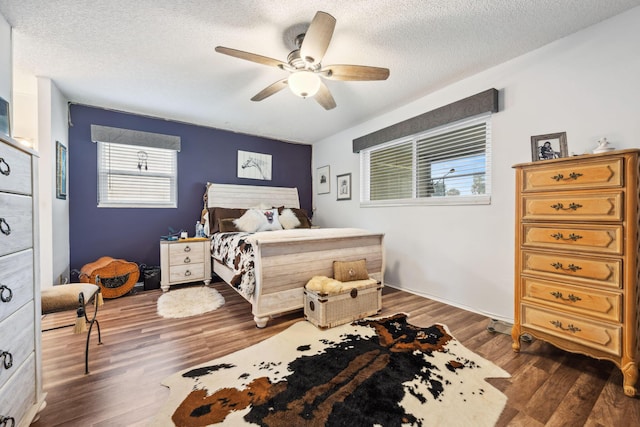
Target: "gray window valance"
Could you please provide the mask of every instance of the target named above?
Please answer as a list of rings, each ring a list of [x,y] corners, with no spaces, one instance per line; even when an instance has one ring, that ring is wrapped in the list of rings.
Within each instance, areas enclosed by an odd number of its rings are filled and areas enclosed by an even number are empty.
[[[169,135],[140,131],[112,127],[97,125],[91,125],[91,139],[94,143],[99,142],[124,144],[167,149],[178,151],[181,149],[181,138],[178,136]]]
[[[472,117],[479,114],[498,111],[498,90],[493,88],[477,94],[395,124],[358,138],[353,140],[353,152],[357,153],[364,149],[411,135],[414,135],[427,130],[463,119]]]

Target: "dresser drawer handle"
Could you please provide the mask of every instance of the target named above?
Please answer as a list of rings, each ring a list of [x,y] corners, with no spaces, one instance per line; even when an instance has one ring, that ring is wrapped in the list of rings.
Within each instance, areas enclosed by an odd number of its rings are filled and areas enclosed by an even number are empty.
[[[12,299],[12,290],[8,287],[5,285],[0,285],[0,300],[3,302],[10,302]],[[5,293],[6,290],[6,295]]]
[[[185,252],[190,252],[191,250],[190,246],[185,246],[184,251]]]
[[[5,369],[9,369],[12,367],[13,363],[13,357],[11,353],[7,351],[0,351],[0,356],[3,360],[3,366]]]
[[[190,258],[188,257],[187,256],[184,260],[185,265],[186,264],[191,262]]]
[[[566,268],[564,267],[563,267],[562,263],[557,262],[550,265],[556,269],[560,269],[562,270],[575,272],[582,269],[582,267],[573,264],[569,264]]]
[[[192,274],[191,271],[187,270],[186,270],[184,274],[186,277],[190,276]]]
[[[554,209],[557,211],[560,210],[577,210],[577,209],[582,207],[582,205],[571,202],[568,207],[565,208],[563,204],[562,203],[558,203],[550,206]]]
[[[555,238],[557,240],[567,240],[576,241],[582,238],[584,237],[573,233],[569,234],[568,237],[564,237],[562,233],[558,232],[551,235],[551,237]]]
[[[5,158],[0,158],[0,172],[1,174],[6,176],[10,175],[11,171],[11,169],[9,165],[4,159]]]
[[[7,236],[11,234],[11,228],[7,221],[6,222],[5,218],[0,218],[0,232],[2,232],[2,234],[7,235]]]
[[[560,181],[562,180],[566,181],[571,180],[577,180],[580,176],[584,175],[580,173],[571,172],[568,178],[564,178],[564,174],[558,174],[554,176],[550,177],[556,181]]]
[[[566,301],[576,302],[581,300],[581,298],[572,294],[570,294],[565,298],[562,293],[557,291],[552,291],[554,292],[549,293],[556,298],[559,299]]]
[[[5,427],[15,427],[15,421],[14,417],[12,417],[0,416],[0,426]]]
[[[560,329],[564,331],[569,331],[573,333],[581,331],[581,329],[571,324],[569,324],[566,328],[562,326],[562,322],[555,320],[554,321],[550,321],[551,324]]]

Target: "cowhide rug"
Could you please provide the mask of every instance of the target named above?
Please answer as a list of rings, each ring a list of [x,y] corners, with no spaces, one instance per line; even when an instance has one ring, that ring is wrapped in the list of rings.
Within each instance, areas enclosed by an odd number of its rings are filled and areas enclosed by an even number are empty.
[[[465,348],[450,334],[445,326],[437,324],[423,328],[408,324],[406,315],[398,314],[387,318],[365,320],[322,331],[306,321],[296,323],[286,330],[260,343],[232,354],[170,376],[162,382],[171,389],[169,400],[151,426],[203,426],[221,423],[228,425],[295,426],[494,426],[506,403],[506,396],[483,380],[488,377],[510,377],[507,372]]]

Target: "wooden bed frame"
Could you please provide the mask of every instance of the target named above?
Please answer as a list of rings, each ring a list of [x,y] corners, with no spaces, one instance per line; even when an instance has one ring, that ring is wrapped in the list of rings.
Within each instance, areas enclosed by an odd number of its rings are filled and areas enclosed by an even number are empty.
[[[249,300],[256,325],[260,328],[264,328],[270,318],[283,313],[303,308],[303,288],[312,276],[324,276],[333,277],[333,260],[348,261],[366,259],[367,270],[370,276],[383,283],[384,263],[383,233],[369,233],[363,235],[344,237],[318,238],[313,237],[281,240],[258,241],[255,249],[255,274],[256,280],[254,294]],[[208,183],[207,188],[207,207],[252,208],[260,205],[293,207],[300,208],[297,188],[250,186]],[[214,272],[228,284],[234,274],[232,270],[212,258]]]

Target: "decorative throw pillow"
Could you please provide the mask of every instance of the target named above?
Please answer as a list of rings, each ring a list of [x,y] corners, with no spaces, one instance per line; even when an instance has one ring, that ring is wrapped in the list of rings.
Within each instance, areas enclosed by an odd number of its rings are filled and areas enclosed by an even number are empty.
[[[300,222],[300,225],[296,228],[311,228],[312,225],[307,213],[306,210],[297,208],[290,208],[292,211],[296,216]]]
[[[265,210],[259,211],[266,219],[266,223],[264,223],[259,227],[257,231],[268,231],[281,230],[282,226],[279,221],[278,209],[267,209]]]
[[[366,267],[366,258],[361,260],[353,261],[333,261],[334,278],[339,281],[344,282],[369,279],[369,276]]]
[[[218,220],[218,226],[219,232],[223,233],[226,232],[236,232],[240,231],[236,226],[234,222],[234,218],[222,218]]]
[[[282,210],[280,214],[278,219],[280,223],[284,229],[292,229],[300,226],[301,222],[292,210],[287,208]]]
[[[229,208],[214,207],[208,208],[209,218],[209,233],[211,234],[219,232],[219,219],[231,218],[232,219],[240,218],[247,210],[243,208]]]
[[[261,211],[254,209],[250,209],[245,212],[241,217],[232,221],[235,225],[240,231],[247,232],[256,232],[261,226],[267,222],[266,218]]]

